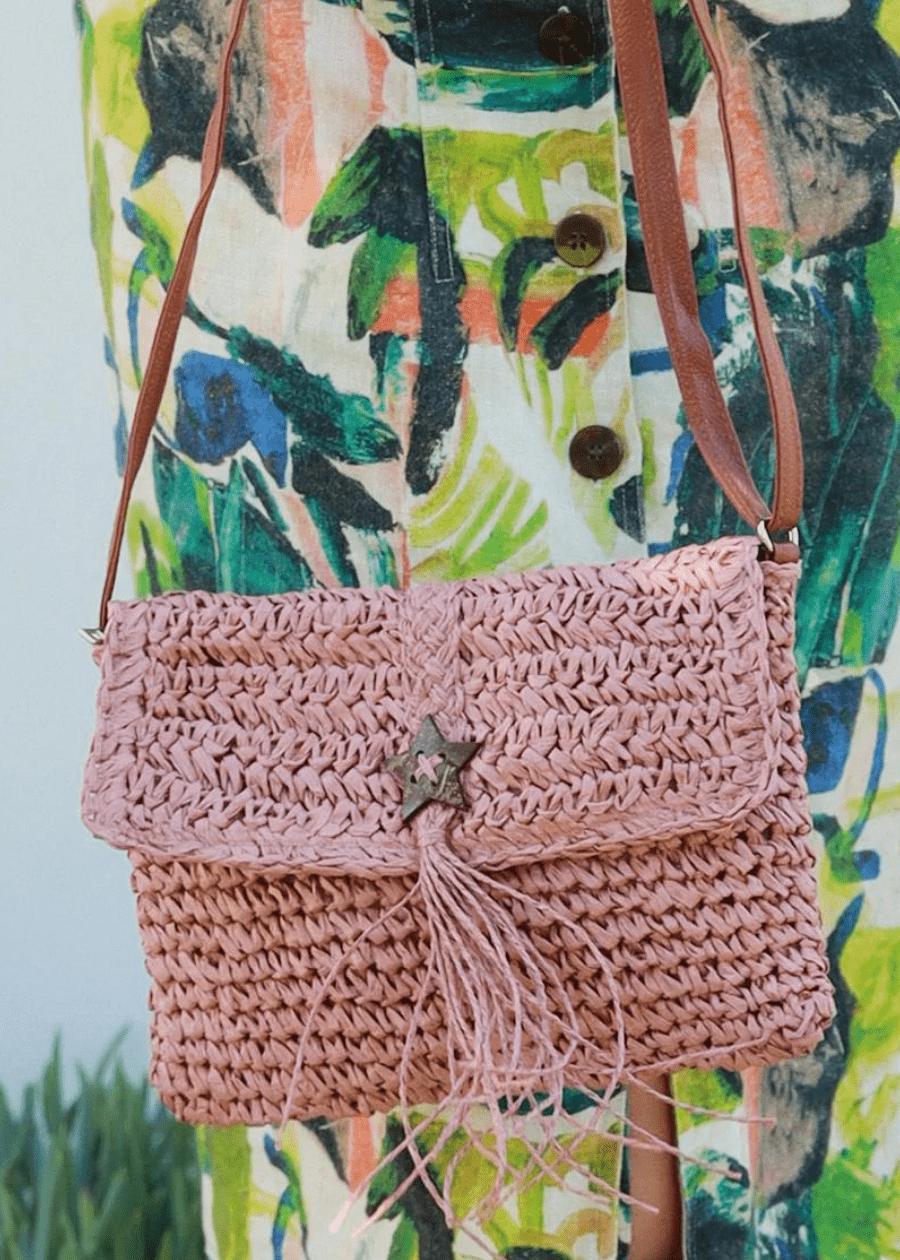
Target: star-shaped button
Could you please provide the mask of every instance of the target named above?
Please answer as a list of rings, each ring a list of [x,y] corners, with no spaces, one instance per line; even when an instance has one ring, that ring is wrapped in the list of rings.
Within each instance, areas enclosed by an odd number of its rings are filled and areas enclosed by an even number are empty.
[[[478,742],[450,742],[443,737],[431,715],[425,717],[420,730],[407,751],[401,755],[387,758],[383,766],[400,777],[404,786],[402,816],[405,823],[429,801],[439,801],[457,808],[466,808],[467,804],[459,780],[459,770],[471,759],[481,746]],[[431,767],[421,765],[422,761],[431,762]]]

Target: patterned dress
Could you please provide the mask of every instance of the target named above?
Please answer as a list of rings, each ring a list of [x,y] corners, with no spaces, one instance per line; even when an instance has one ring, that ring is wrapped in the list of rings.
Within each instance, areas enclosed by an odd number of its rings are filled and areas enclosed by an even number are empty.
[[[186,587],[260,594],[309,588],[441,581],[555,564],[642,556],[743,528],[706,469],[687,430],[647,272],[603,0],[599,0],[253,0],[238,56],[223,175],[207,218],[171,380],[128,519],[127,537],[139,595]],[[798,397],[807,461],[798,644],[811,799],[838,1018],[814,1054],[757,1072],[680,1073],[675,1093],[720,1115],[679,1114],[679,1144],[709,1166],[682,1165],[687,1254],[693,1260],[884,1260],[900,1256],[900,852],[900,220],[894,212],[900,120],[900,0],[725,0],[716,17],[738,79],[735,105],[744,191],[763,283]],[[538,1181],[479,1221],[484,1172],[474,1154],[449,1173],[447,1152],[429,1168],[471,1230],[450,1230],[417,1184],[365,1233],[357,1230],[390,1192],[396,1172],[377,1178],[335,1228],[335,1217],[399,1133],[394,1116],[290,1125],[281,1151],[269,1130],[211,1129],[199,1132],[209,1260],[441,1260],[499,1254],[513,1260],[608,1260],[628,1254],[628,1215],[585,1202],[583,1185],[628,1183],[616,1135],[600,1131],[564,1190]],[[107,329],[105,354],[115,399],[114,449],[119,465],[158,310],[198,188],[200,150],[228,15],[224,0],[76,0],[91,222]],[[757,484],[771,483],[771,431],[736,253],[714,86],[682,0],[656,0],[676,153],[703,323]],[[576,213],[601,226],[599,256],[566,261],[554,241],[559,222]],[[572,466],[571,439],[595,425],[609,457],[596,477]],[[740,1116],[760,1110],[779,1118],[775,1130],[749,1129]]]

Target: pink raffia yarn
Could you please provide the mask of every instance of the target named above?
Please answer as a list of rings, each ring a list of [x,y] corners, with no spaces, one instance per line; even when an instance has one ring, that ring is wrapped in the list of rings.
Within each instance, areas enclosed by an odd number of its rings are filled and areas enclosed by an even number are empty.
[[[814,881],[792,633],[796,565],[759,560],[755,539],[732,538],[607,567],[567,567],[408,589],[312,591],[269,598],[190,592],[114,604],[102,649],[98,720],[85,779],[82,817],[91,831],[130,853],[141,934],[151,981],[153,1081],[167,1106],[190,1122],[263,1124],[287,1115],[340,1117],[406,1105],[558,1092],[562,1084],[597,1086],[685,1066],[738,1068],[807,1052],[834,1014]],[[447,739],[480,745],[459,774],[467,809],[433,801],[405,824],[400,780],[384,763],[405,751],[429,715]]]

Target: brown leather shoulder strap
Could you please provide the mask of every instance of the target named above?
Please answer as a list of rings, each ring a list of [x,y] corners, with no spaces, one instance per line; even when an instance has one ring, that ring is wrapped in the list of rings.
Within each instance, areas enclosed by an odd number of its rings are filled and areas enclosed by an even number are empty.
[[[116,575],[130,497],[156,418],[168,378],[176,339],[185,306],[203,220],[221,168],[229,103],[232,59],[242,27],[249,0],[232,0],[231,23],[220,61],[217,95],[206,133],[201,160],[201,193],[188,225],[157,324],[129,436],[122,487],[109,550],[104,585],[101,596],[98,626],[101,631],[105,628]]]
[[[727,113],[727,107],[732,73],[721,43],[712,26],[706,0],[687,0],[716,79],[720,122],[730,180],[737,245],[760,353],[761,364],[766,383],[776,443],[775,478],[771,511],[767,524],[772,532],[795,529],[800,519],[803,503],[803,449],[795,398],[767,308],[749,236],[749,232],[740,192],[733,136]]]
[[[754,485],[716,378],[711,350],[700,323],[695,286],[670,135],[664,80],[652,0],[609,0],[618,72],[650,273],[689,424],[700,449],[722,489],[746,522],[755,528],[762,521],[773,531],[793,528],[798,523],[802,502],[802,449],[794,399],[762,293],[738,192],[732,139],[725,106],[730,72],[702,0],[688,0],[717,80],[722,126],[732,187],[737,242],[771,405],[776,446],[776,483],[771,511]],[[123,484],[110,547],[99,615],[100,631],[106,625],[131,492],[152,431],[168,377],[176,339],[187,296],[201,225],[221,167],[230,90],[231,60],[240,35],[248,0],[232,0],[231,26],[221,57],[218,92],[206,135],[201,162],[201,194],[190,221],[156,329],[130,433]]]
[[[711,350],[700,322],[695,285],[669,128],[664,78],[652,0],[609,0],[617,68],[650,275],[689,424],[700,450],[726,495],[744,520],[754,528],[764,521],[773,532],[794,528],[799,521],[803,494],[802,446],[794,396],[766,306],[750,242],[738,186],[733,140],[726,108],[731,73],[710,20],[706,0],[688,0],[717,82],[720,119],[730,177],[737,246],[765,377],[775,437],[776,477],[772,508],[767,507],[752,480],[716,377]]]

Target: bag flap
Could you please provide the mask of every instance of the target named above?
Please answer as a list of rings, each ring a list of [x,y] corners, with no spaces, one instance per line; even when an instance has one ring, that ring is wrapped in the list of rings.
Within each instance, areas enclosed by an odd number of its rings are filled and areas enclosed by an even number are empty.
[[[469,808],[453,812],[450,840],[459,855],[487,870],[730,828],[776,799],[804,765],[792,649],[795,566],[758,561],[755,539],[732,538],[605,567],[571,566],[414,589],[417,610],[434,606],[453,627],[452,667],[442,693],[455,710],[447,738],[478,741],[480,749],[459,774]],[[428,637],[411,626],[408,605],[413,593],[380,588],[254,597],[188,591],[114,605],[104,644],[97,727],[85,776],[82,817],[91,830],[115,846],[159,856],[241,863],[261,869],[377,876],[417,869],[415,827],[401,820],[402,783],[383,763],[406,750],[417,729],[410,702],[432,657]]]

